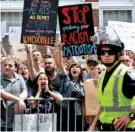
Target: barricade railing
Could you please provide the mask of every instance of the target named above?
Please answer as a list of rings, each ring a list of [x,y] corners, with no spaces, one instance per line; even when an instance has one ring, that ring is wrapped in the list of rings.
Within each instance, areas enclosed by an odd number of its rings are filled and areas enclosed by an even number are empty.
[[[27,105],[27,108],[25,112],[23,113],[14,113],[13,130],[14,131],[84,131],[84,126],[83,107],[83,103],[81,99],[73,98],[64,98],[64,100],[63,101],[59,103],[55,101],[55,100],[51,98],[47,99],[39,98],[38,99],[32,98],[27,98],[25,101]],[[5,126],[7,131],[9,126],[8,122],[9,118],[8,116],[9,110],[8,112],[8,108],[6,105],[6,119]]]

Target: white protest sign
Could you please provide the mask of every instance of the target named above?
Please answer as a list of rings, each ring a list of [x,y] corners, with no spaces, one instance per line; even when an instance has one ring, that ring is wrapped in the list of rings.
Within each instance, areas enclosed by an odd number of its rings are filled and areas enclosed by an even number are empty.
[[[26,60],[26,58],[27,58],[25,49],[24,44],[22,44],[20,43],[21,33],[21,27],[9,27],[9,42],[13,47],[15,54],[16,57],[21,59],[22,60]]]
[[[115,29],[115,30],[118,34],[122,42],[124,42],[125,46],[125,50],[130,50],[135,51],[135,23],[120,22],[118,21],[108,21],[108,26],[109,26]]]
[[[46,132],[56,131],[56,124],[57,114],[53,113],[55,114],[39,114],[39,116],[36,114],[27,114],[19,115],[15,115],[15,131],[22,131],[20,130],[27,131],[37,131],[37,124],[39,129],[39,131],[48,131]],[[22,130],[21,128],[22,125]]]
[[[2,21],[0,22],[1,28],[1,32],[0,33],[1,39],[5,36],[6,32],[6,21]]]

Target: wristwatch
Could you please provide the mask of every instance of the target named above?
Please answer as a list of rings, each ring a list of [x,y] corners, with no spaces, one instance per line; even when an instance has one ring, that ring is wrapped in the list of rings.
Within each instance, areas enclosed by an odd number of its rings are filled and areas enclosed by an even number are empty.
[[[133,120],[135,120],[135,113],[131,112],[129,114],[129,118]]]

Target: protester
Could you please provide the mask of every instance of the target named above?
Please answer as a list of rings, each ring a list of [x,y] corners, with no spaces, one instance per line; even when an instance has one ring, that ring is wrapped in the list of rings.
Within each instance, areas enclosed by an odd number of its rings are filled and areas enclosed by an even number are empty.
[[[35,80],[31,75],[31,74],[28,69],[28,66],[26,61],[24,61],[19,64],[18,65],[18,71],[17,69],[18,74],[20,74],[23,78],[25,81],[27,87],[28,93],[28,97],[35,96],[37,91],[34,89],[35,81]]]
[[[70,101],[68,106],[68,102],[67,101],[63,101],[63,103],[62,103],[64,106],[62,113],[62,131],[68,131],[66,130],[73,131],[80,131],[84,130],[84,125],[85,127],[83,114],[82,110],[83,111],[82,105],[83,106],[82,102],[83,102],[85,94],[84,92],[83,77],[83,72],[81,66],[77,63],[72,63],[67,71],[64,66],[64,60],[63,56],[62,49],[63,44],[61,43],[60,43],[57,45],[59,50],[58,55],[60,64],[59,67],[60,67],[62,72],[63,72],[65,76],[62,81],[62,84],[59,91],[63,96],[64,97],[69,98],[74,97],[72,98],[82,99],[82,101]],[[66,127],[68,117],[68,111],[69,113],[69,129],[67,125]],[[75,122],[76,120],[76,124],[75,126]]]
[[[25,48],[27,55],[27,59],[28,67],[31,79],[34,80],[34,79],[40,72],[44,72],[43,63],[42,55],[41,55],[40,51],[36,50],[33,50],[31,54],[30,51],[30,50],[28,46],[28,45],[25,44]]]
[[[63,99],[62,95],[58,92],[55,91],[51,88],[49,88],[48,81],[48,79],[45,73],[44,72],[40,72],[42,73],[39,73],[37,77],[36,82],[37,85],[36,85],[38,88],[38,90],[35,97],[37,99],[38,97],[38,99],[40,98],[47,99],[51,97],[55,100],[59,102],[61,102]],[[39,113],[43,113],[47,112],[48,113],[53,112],[52,106],[53,106],[51,101],[46,101],[46,103],[44,99],[43,101],[39,101]],[[32,107],[32,113],[35,112],[33,113],[37,113],[37,108],[38,110],[37,103],[38,102],[34,101],[31,103],[33,104]]]
[[[71,93],[71,97],[74,97],[75,98],[84,100],[85,93],[84,88],[83,79],[83,75],[81,67],[79,64],[72,64],[69,69],[69,78],[71,82],[69,83],[70,88],[69,89]],[[71,131],[75,131],[75,126],[76,128],[76,131],[80,131],[84,130],[84,126],[85,126],[84,122],[83,111],[82,103],[83,101],[81,102],[77,101],[75,102],[71,102],[71,106],[69,106],[70,108],[70,129]],[[75,119],[76,121],[76,127],[75,125]],[[71,83],[73,83],[72,86],[71,88]]]
[[[135,71],[126,66],[121,63],[120,58],[121,55],[124,48],[124,44],[120,41],[119,37],[115,31],[115,30],[110,27],[102,27],[97,30],[97,31],[94,38],[94,42],[97,46],[97,50],[98,58],[102,61],[100,62],[106,66],[106,70],[102,75],[99,82],[98,87],[98,96],[101,107],[100,110],[99,119],[97,123],[97,126],[100,131],[135,131],[135,116],[134,109],[135,107],[132,107],[132,104],[134,104],[135,100],[132,99],[135,95]]]
[[[101,64],[98,64],[96,67],[96,77],[95,77],[98,81],[100,79],[102,72],[106,70],[106,69],[105,65]]]
[[[2,89],[7,92],[12,94],[18,97],[23,100],[25,100],[27,96],[27,88],[23,79],[20,75],[16,74],[15,72],[17,68],[17,64],[16,61],[11,58],[6,58],[3,62],[2,66],[3,70],[2,70],[3,72],[1,74],[1,85]],[[1,130],[4,131],[6,130],[6,122],[7,122],[8,129],[7,130],[12,131],[13,129],[14,108],[15,110],[18,106],[15,102],[15,105],[13,102],[7,101],[8,102],[2,101],[1,110]],[[7,110],[8,118],[6,121],[6,110]]]
[[[61,73],[57,71],[57,66],[55,61],[53,57],[51,56],[52,57],[48,57],[44,58],[44,69],[47,76],[49,80],[49,85],[53,87],[54,87],[55,91],[59,91],[60,87],[61,87],[61,83],[63,79],[64,75],[65,76],[63,72],[61,70]]]
[[[132,61],[128,55],[124,55],[121,57],[121,61],[126,65],[130,67],[132,67]]]
[[[97,59],[93,57],[89,57],[87,60],[87,64],[88,78],[85,80],[90,79],[95,79],[96,77],[96,67],[98,64],[98,60]]]

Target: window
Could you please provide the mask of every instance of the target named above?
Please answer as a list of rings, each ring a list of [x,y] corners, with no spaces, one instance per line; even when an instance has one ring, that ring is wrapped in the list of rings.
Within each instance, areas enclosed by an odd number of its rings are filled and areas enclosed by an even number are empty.
[[[103,25],[106,26],[108,25],[108,21],[119,21],[128,22],[132,22],[132,11],[130,10],[103,10]]]
[[[9,32],[9,26],[21,26],[22,22],[22,12],[2,12],[1,15],[1,21],[6,21],[6,32]]]

